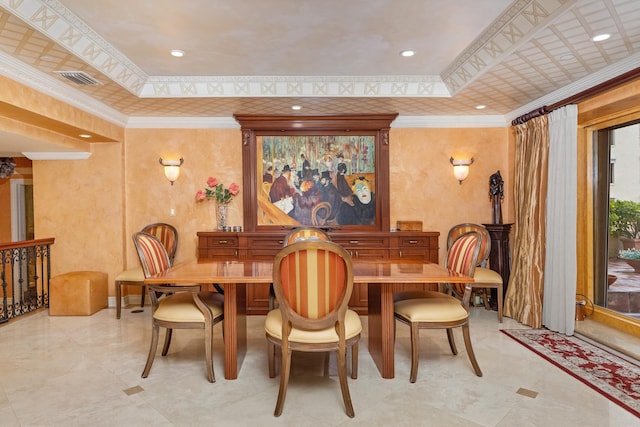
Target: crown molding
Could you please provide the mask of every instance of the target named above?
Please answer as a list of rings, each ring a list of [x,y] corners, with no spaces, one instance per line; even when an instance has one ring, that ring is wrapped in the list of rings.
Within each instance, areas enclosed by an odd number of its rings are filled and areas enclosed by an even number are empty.
[[[126,125],[126,129],[145,128],[151,128],[155,129],[168,128],[185,128],[206,129],[210,128],[219,129],[233,128],[231,129],[240,129],[239,123],[232,117],[130,117]]]
[[[500,115],[492,115],[482,116],[477,115],[473,116],[400,116],[395,119],[390,128],[494,128],[507,127],[510,122],[506,120],[504,116]]]
[[[22,152],[23,155],[31,160],[86,160],[91,156],[91,152]]]

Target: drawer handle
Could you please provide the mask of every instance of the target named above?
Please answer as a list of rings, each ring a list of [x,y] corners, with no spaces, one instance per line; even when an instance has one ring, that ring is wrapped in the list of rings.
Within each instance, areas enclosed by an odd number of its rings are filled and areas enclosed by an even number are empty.
[[[416,240],[411,240],[410,239],[409,244],[416,244],[419,242]]]
[[[226,244],[229,242],[226,240],[219,240],[219,244]]]
[[[283,240],[279,240],[278,244],[279,243],[281,245],[285,242]]]
[[[359,244],[359,241],[357,240],[350,240],[349,243],[351,244],[355,244],[355,245]]]

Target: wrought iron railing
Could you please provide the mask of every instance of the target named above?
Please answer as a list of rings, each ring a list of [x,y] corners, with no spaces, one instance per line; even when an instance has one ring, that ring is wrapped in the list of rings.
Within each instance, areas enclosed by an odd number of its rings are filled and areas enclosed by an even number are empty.
[[[50,258],[50,247],[54,242],[54,238],[7,243],[0,243],[0,279],[1,283],[0,294],[1,299],[0,314],[0,323],[5,323],[10,319],[49,306]]]

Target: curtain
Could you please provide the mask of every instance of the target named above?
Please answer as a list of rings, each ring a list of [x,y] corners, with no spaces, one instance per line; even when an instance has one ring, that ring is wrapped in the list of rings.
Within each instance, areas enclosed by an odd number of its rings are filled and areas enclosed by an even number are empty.
[[[512,268],[504,304],[504,315],[535,328],[542,327],[542,303],[544,276],[545,238],[545,227],[549,138],[548,133],[548,117],[544,115],[530,120],[525,123],[516,126],[514,201],[515,208]]]
[[[547,234],[544,279],[544,290],[542,322],[548,329],[573,336],[575,323],[577,266],[576,241],[577,209],[577,105],[569,105],[549,113],[549,153],[548,168],[547,217],[546,226]]]

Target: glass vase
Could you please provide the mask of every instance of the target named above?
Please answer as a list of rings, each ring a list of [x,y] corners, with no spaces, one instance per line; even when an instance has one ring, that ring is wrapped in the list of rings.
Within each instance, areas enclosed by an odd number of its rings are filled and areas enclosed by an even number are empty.
[[[222,232],[227,225],[228,211],[228,204],[227,204],[221,203],[223,204],[217,204],[216,217],[217,225],[217,229]]]

